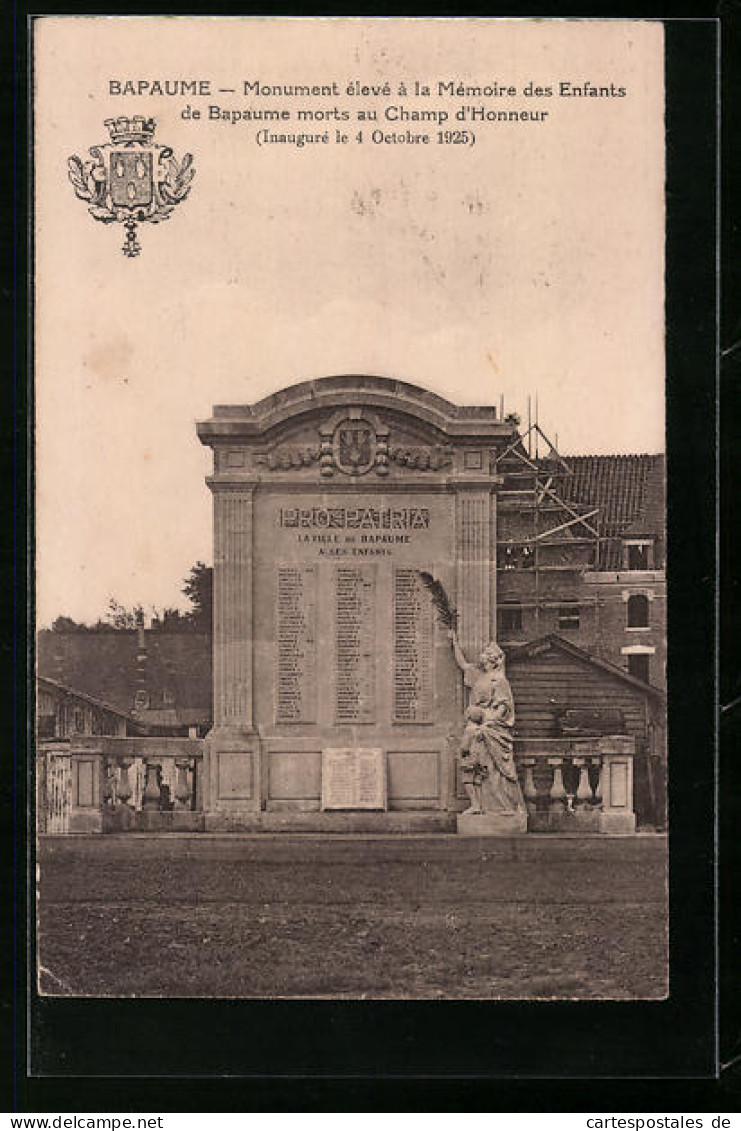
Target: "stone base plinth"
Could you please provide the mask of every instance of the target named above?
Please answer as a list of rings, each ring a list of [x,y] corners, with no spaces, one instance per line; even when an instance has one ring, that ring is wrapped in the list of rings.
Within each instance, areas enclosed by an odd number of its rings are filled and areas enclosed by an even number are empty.
[[[150,833],[198,832],[205,830],[204,813],[190,810],[156,811],[134,811],[124,804],[113,808],[105,808],[102,813],[102,832],[115,834],[127,832]]]
[[[463,812],[457,816],[457,831],[460,836],[507,836],[523,834],[527,832],[527,813],[523,811],[509,813],[473,813]]]
[[[528,831],[538,833],[593,833],[598,834],[604,831],[602,827],[602,814],[600,810],[589,807],[585,807],[575,810],[571,810],[560,808],[555,811],[535,811],[530,813],[528,819]]]
[[[430,812],[399,811],[389,812],[333,812],[317,810],[310,812],[295,810],[291,811],[267,811],[237,814],[210,813],[206,815],[205,831],[216,833],[306,833],[319,834],[422,835],[445,834],[455,832],[453,815],[444,811]]]
[[[636,818],[634,812],[619,812],[609,811],[600,813],[600,832],[604,834],[619,835],[631,835],[636,833]]]
[[[234,727],[223,726],[214,728],[205,739],[203,772],[204,790],[203,804],[207,821],[212,817],[227,819],[261,811],[261,789],[260,776],[261,760],[260,741],[255,732]]]
[[[100,833],[102,830],[102,822],[100,810],[96,809],[80,809],[74,808],[69,812],[68,829],[69,833]]]

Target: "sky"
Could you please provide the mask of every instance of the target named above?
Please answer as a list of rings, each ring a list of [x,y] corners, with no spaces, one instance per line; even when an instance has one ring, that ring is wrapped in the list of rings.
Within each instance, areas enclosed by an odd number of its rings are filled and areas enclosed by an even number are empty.
[[[500,404],[526,418],[528,396],[538,396],[540,423],[566,453],[663,451],[664,409],[663,274],[663,28],[652,22],[69,17],[38,20],[35,33],[37,586],[38,623],[47,625],[59,614],[92,621],[104,613],[110,595],[127,605],[186,605],[181,582],[195,560],[211,561],[210,453],[196,440],[195,421],[210,417],[213,403],[248,403],[297,381],[335,374],[367,373],[409,380],[457,402]],[[108,140],[104,119],[134,112],[157,118],[157,141],[193,155],[196,172],[191,193],[166,223],[140,225],[141,256],[131,260],[121,255],[122,228],[94,221],[67,181],[67,158]],[[453,115],[462,106],[548,111],[543,121],[473,124],[473,145],[437,143],[437,123],[409,124],[432,138],[428,145],[370,140],[373,128],[398,136],[407,126],[383,118],[388,106],[449,112],[446,128],[462,128]],[[226,110],[284,106],[293,117],[280,131],[335,132],[338,122],[296,126],[297,109],[348,112],[347,144],[256,144],[256,124],[210,117],[211,104]],[[211,85],[208,97],[112,94],[125,80],[198,79]],[[338,83],[339,95],[330,97],[242,96],[242,83],[257,80],[268,86]],[[624,86],[625,97],[524,97],[528,82],[557,90],[562,83]],[[516,97],[439,96],[438,82],[515,86]],[[348,95],[348,82],[379,86],[389,81],[390,97]],[[416,80],[431,86],[429,98],[397,95]],[[360,108],[377,110],[379,123],[358,123]]]

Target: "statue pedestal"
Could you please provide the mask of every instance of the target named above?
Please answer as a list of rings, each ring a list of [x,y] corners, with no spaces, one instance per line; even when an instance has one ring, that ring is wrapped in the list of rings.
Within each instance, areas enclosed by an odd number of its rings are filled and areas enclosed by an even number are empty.
[[[463,812],[457,816],[457,831],[460,836],[505,836],[520,835],[527,832],[527,814],[525,810],[509,813],[494,813],[490,812],[474,813]]]

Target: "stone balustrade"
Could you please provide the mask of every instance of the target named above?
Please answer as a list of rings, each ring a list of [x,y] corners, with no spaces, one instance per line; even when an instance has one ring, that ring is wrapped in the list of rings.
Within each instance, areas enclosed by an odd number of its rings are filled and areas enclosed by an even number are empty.
[[[76,739],[72,744],[53,742],[39,748],[38,797],[41,831],[49,833],[202,831],[204,827],[202,788],[203,741],[196,739],[97,737]],[[635,740],[625,735],[577,739],[515,739],[515,757],[528,815],[528,833],[629,834],[635,832],[636,822],[633,804],[633,764]]]
[[[635,833],[636,822],[633,804],[633,760],[635,753],[635,741],[631,736],[620,735],[578,739],[515,740],[515,756],[523,794],[528,810],[528,832]]]
[[[39,804],[44,832],[200,831],[203,827],[201,792],[203,750],[201,740],[170,738],[120,738],[82,737],[67,746],[57,743],[39,749]]]

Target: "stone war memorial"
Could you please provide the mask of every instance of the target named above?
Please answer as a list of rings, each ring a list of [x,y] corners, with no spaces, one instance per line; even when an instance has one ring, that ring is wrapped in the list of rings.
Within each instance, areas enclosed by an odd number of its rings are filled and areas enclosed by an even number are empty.
[[[348,833],[458,833],[464,836],[520,835],[527,832],[632,833],[637,829],[634,791],[649,825],[660,806],[661,782],[650,775],[662,758],[662,692],[594,650],[601,640],[629,655],[648,652],[645,627],[633,627],[636,600],[646,613],[651,571],[631,558],[643,528],[629,515],[613,540],[590,536],[591,502],[555,494],[559,474],[580,481],[552,448],[535,464],[513,415],[503,419],[494,406],[459,406],[415,385],[381,377],[327,377],[288,387],[252,405],[220,405],[196,428],[201,442],[212,449],[214,628],[188,678],[208,705],[203,733],[163,734],[164,704],[144,714],[110,706],[111,690],[73,688],[58,667],[64,640],[54,632],[42,700],[51,734],[39,747],[39,807],[43,832],[206,831]],[[133,633],[129,662],[134,704],[151,702],[164,637]],[[89,634],[79,639],[88,651],[109,638]],[[109,677],[126,668],[99,653]],[[173,653],[160,669],[172,684]],[[575,646],[576,625],[582,624],[586,648]],[[580,609],[568,600],[581,584]],[[598,582],[613,598],[593,597]]]
[[[459,832],[464,835],[524,834],[529,824],[555,828],[554,807],[587,832],[633,832],[632,740],[626,735],[567,743],[575,783],[570,805],[563,783],[564,744],[514,750],[513,733],[516,709],[496,635],[498,459],[518,442],[517,419],[501,420],[494,407],[460,406],[413,385],[377,377],[331,377],[289,387],[250,406],[215,406],[212,418],[197,425],[198,437],[213,450],[213,471],[207,481],[213,496],[214,529],[213,726],[204,743],[200,796],[206,830]],[[548,772],[547,813],[537,803],[539,775]]]

